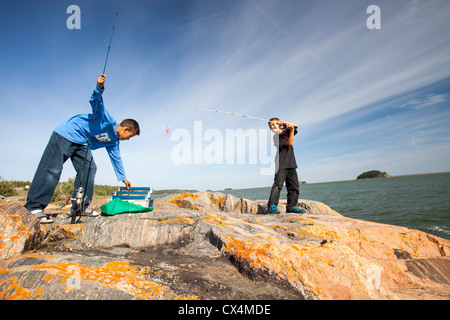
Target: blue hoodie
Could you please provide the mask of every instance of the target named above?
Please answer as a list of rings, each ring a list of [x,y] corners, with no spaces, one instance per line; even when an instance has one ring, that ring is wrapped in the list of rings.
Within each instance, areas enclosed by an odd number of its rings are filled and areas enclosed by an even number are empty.
[[[104,106],[102,96],[104,89],[96,87],[89,101],[93,110],[93,114],[82,114],[76,115],[62,122],[54,131],[70,141],[82,145],[87,145],[88,140],[93,117],[95,117],[90,140],[90,149],[95,150],[99,148],[106,148],[116,175],[118,181],[126,180],[125,172],[120,154],[119,143],[119,138],[116,132],[117,126],[117,122],[108,112]]]

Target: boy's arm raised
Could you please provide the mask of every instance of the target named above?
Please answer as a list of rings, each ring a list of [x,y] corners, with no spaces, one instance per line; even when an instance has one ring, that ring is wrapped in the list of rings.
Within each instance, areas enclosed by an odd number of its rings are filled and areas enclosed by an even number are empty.
[[[285,121],[284,122],[287,126],[288,127],[292,127],[290,126],[297,128],[299,127],[294,123]]]
[[[297,125],[291,122],[283,121],[286,126],[287,129],[289,133],[289,135],[288,139],[285,144],[287,146],[291,146],[293,145],[294,137],[297,132]]]
[[[293,144],[294,137],[295,133],[295,127],[290,123],[287,128],[289,132],[289,137],[285,144],[287,146],[292,146]]]
[[[104,106],[102,96],[103,90],[104,92],[105,75],[102,74],[97,80],[97,84],[95,88],[89,101],[91,105],[94,115],[96,115],[104,110]]]

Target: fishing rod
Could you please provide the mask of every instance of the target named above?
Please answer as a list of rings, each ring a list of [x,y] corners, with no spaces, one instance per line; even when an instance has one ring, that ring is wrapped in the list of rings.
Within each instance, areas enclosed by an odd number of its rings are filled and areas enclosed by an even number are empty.
[[[235,116],[237,116],[250,119],[261,121],[263,121],[267,123],[269,120],[251,116],[240,114],[232,112],[228,112],[219,110],[208,109],[193,107],[195,108],[182,108],[180,107],[176,109],[178,110],[182,110],[199,111],[203,111],[217,113],[225,114]],[[166,134],[169,135],[170,133],[169,125],[167,123],[166,128]],[[164,110],[167,111],[168,111],[168,109]]]
[[[105,72],[108,60],[110,50],[113,36],[115,28],[118,12],[116,12],[114,22],[112,29],[110,40],[108,47],[107,54],[103,70],[102,74],[105,74]]]
[[[242,117],[256,120],[261,121],[263,121],[267,123],[270,120],[251,116],[240,114],[232,112],[223,111],[219,110],[206,109],[202,108],[176,108],[179,110],[185,110],[202,111],[218,113],[227,114],[229,115]]]
[[[179,107],[181,108],[177,108],[177,110],[183,110],[202,111],[225,114],[233,116],[237,116],[250,119],[261,121],[263,121],[267,123],[269,122],[269,119],[265,119],[246,115],[237,113],[218,110],[209,109],[201,108],[193,107],[195,108],[183,108]],[[283,123],[278,125],[279,129],[284,130],[288,127],[288,123]],[[170,134],[170,130],[168,124],[166,127],[166,135]],[[297,126],[294,127],[297,128]]]
[[[82,183],[86,166],[86,160],[89,152],[90,146],[90,141],[93,127],[95,120],[96,111],[98,106],[98,98],[93,113],[92,123],[91,122],[84,160],[79,182],[77,190],[75,196],[75,198],[71,198],[71,200],[75,201],[74,206],[72,210],[71,221],[71,225],[77,222],[76,217],[78,216],[78,222],[80,222],[82,213],[84,209],[84,204],[85,198],[84,194],[87,187],[87,178],[85,184],[84,183],[85,188],[82,187]],[[111,45],[116,23],[118,12],[116,12],[114,22],[108,47],[105,62],[103,69],[102,75],[104,75],[106,68],[110,51]],[[91,159],[89,162],[89,168],[91,165],[93,159],[91,155]]]

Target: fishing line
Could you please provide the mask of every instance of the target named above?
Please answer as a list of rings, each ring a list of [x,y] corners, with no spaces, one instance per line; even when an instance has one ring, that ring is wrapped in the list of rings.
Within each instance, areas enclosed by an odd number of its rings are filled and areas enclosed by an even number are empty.
[[[260,121],[268,122],[270,120],[266,119],[260,118],[242,114],[231,112],[224,111],[218,110],[209,109],[201,108],[193,107],[195,108],[177,108],[177,110],[184,110],[199,111],[203,111],[208,112],[225,114],[233,116],[237,116],[245,118],[247,118]]]
[[[242,117],[256,120],[261,121],[268,122],[268,119],[264,119],[256,117],[240,114],[232,112],[228,112],[219,110],[206,109],[200,108],[193,108],[194,111],[202,111],[218,113],[226,114],[234,116],[238,116]]]
[[[251,119],[259,121],[263,121],[267,123],[270,120],[266,119],[260,118],[242,114],[231,112],[224,111],[220,110],[209,109],[193,107],[194,108],[184,108],[180,107],[175,109],[178,111],[184,110],[193,111],[202,111],[214,113],[226,114],[228,115]],[[170,135],[170,129],[168,123],[166,126],[166,135]],[[165,109],[165,112],[169,111],[169,109]]]
[[[78,221],[80,223],[82,212],[84,209],[84,203],[86,198],[84,195],[87,188],[88,179],[87,178],[83,189],[82,185],[87,159],[89,153],[90,147],[90,141],[92,134],[93,126],[96,118],[95,117],[98,106],[98,98],[93,111],[93,116],[89,132],[83,164],[83,165],[77,190],[76,191],[75,198],[70,199],[75,201],[73,211],[72,209],[71,222],[72,224],[76,223],[77,216],[79,216]],[[110,51],[111,45],[116,23],[118,12],[116,12],[111,34],[104,66],[102,74],[104,76],[106,68]],[[89,168],[91,167],[93,158],[91,154],[91,158],[89,162]]]

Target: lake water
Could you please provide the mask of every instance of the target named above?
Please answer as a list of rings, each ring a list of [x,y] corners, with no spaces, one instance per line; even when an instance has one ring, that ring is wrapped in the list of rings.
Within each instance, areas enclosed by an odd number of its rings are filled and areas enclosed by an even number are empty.
[[[450,173],[441,173],[439,174],[431,174],[404,176],[400,176],[392,178],[357,180],[308,184],[300,185],[300,199],[315,200],[326,204],[336,211],[348,217],[388,224],[403,226],[423,231],[443,238],[450,239]],[[227,190],[222,192],[242,198],[254,200],[268,199],[271,187],[262,188]],[[286,189],[282,188],[281,199],[286,199]]]

